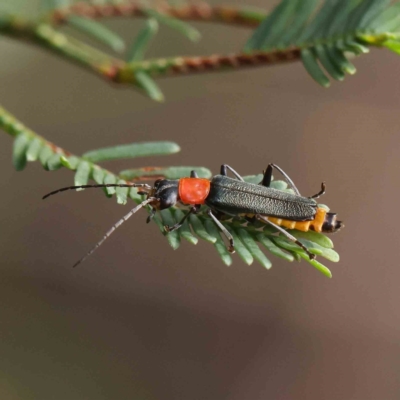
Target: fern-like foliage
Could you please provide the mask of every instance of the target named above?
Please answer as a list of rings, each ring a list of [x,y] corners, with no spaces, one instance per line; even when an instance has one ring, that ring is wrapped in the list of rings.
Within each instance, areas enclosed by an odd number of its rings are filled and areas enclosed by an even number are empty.
[[[391,4],[391,0],[326,0],[322,1],[314,0],[282,0],[278,5],[254,32],[244,48],[246,52],[284,50],[294,48],[300,51],[302,61],[307,71],[315,81],[326,87],[330,85],[329,76],[337,80],[343,80],[346,73],[353,74],[357,71],[349,59],[348,54],[358,55],[369,52],[367,45],[384,46],[400,54],[400,3]]]
[[[0,11],[0,34],[33,43],[80,65],[108,80],[118,84],[130,85],[157,101],[164,101],[164,95],[155,80],[160,77],[193,73],[201,73],[271,65],[301,60],[311,77],[326,88],[330,85],[330,79],[343,80],[346,74],[354,74],[356,70],[348,56],[367,53],[371,46],[387,48],[400,54],[400,3],[387,0],[281,0],[270,14],[241,7],[217,6],[184,3],[176,5],[154,1],[144,2],[129,0],[76,1],[70,0],[43,0],[43,11],[37,18],[25,19],[19,15],[11,15]],[[190,24],[190,20],[234,25],[255,28],[243,51],[231,54],[203,55],[188,57],[181,55],[165,58],[146,59],[147,49],[160,28],[174,29],[193,42],[200,39],[200,32]],[[146,18],[144,25],[136,37],[126,41],[103,24],[101,20],[110,17]],[[73,37],[60,29],[63,24],[112,49],[111,55],[85,41]]]
[[[68,152],[47,141],[16,120],[11,114],[0,108],[0,127],[15,137],[13,152],[13,164],[18,171],[24,169],[28,161],[39,161],[46,170],[52,171],[64,167],[75,172],[74,185],[87,185],[90,179],[99,184],[126,183],[139,180],[150,180],[160,177],[175,179],[189,175],[192,169],[196,170],[200,177],[211,178],[211,173],[207,168],[195,166],[162,168],[158,167],[147,167],[121,171],[118,175],[96,164],[103,161],[127,158],[143,157],[153,155],[167,155],[180,151],[179,146],[172,142],[155,142],[131,144],[96,150],[86,153],[79,157]],[[255,260],[268,269],[273,265],[260,249],[260,245],[274,255],[289,261],[304,259],[315,267],[326,276],[331,277],[329,269],[316,260],[310,260],[307,254],[298,246],[287,240],[284,236],[280,236],[270,227],[262,223],[250,224],[240,219],[231,219],[222,222],[234,237],[237,254],[249,265]],[[219,231],[212,220],[203,212],[197,215],[191,215],[189,220],[178,230],[169,233],[165,232],[164,225],[173,225],[182,219],[184,210],[178,207],[174,207],[161,211],[154,219],[160,230],[166,237],[170,245],[176,250],[183,239],[194,245],[201,239],[213,244],[225,264],[230,265],[232,260]],[[291,233],[301,241],[313,253],[334,262],[339,261],[339,256],[333,249],[333,242],[324,235],[316,232],[303,232],[292,230]],[[137,203],[143,202],[143,197],[137,194],[137,188],[104,188],[106,196],[115,196],[119,204],[126,204],[129,198]],[[273,181],[271,186],[280,190],[290,190],[284,181]],[[261,175],[244,177],[247,182],[257,183],[261,181]]]

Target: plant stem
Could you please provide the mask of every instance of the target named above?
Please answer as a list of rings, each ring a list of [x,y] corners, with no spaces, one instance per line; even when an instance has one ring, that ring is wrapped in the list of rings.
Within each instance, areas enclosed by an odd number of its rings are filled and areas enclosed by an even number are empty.
[[[256,27],[267,15],[265,12],[242,8],[227,6],[212,6],[206,3],[196,4],[189,4],[174,6],[167,4],[156,4],[150,7],[131,0],[114,4],[90,4],[83,2],[79,2],[66,7],[57,9],[49,16],[55,24],[60,24],[65,22],[69,15],[78,15],[83,17],[96,19],[108,17],[146,17],[145,10],[149,8],[163,14],[182,20],[188,20],[223,23],[228,24],[246,27]]]

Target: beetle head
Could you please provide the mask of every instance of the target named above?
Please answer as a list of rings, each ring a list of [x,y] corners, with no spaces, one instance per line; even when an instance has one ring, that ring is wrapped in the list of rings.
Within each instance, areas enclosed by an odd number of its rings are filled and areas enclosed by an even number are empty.
[[[154,205],[157,209],[162,210],[174,206],[178,200],[178,191],[179,181],[177,180],[158,179],[155,182],[153,187],[147,197],[155,197],[157,200],[157,204]]]

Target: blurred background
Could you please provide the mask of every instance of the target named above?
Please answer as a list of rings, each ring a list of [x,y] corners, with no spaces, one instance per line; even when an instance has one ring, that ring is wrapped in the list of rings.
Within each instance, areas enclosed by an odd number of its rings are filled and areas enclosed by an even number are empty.
[[[151,140],[173,140],[183,148],[176,156],[102,164],[113,171],[146,165],[205,165],[217,174],[222,163],[228,163],[244,175],[258,173],[272,161],[285,169],[305,196],[317,192],[323,179],[328,185],[324,200],[347,226],[332,237],[342,260],[338,264],[326,263],[334,274],[330,281],[306,262],[288,263],[267,253],[274,266],[268,272],[258,264],[248,267],[235,255],[232,267],[224,266],[212,246],[202,241],[195,247],[185,242],[174,252],[155,225],[145,225],[145,213],[139,213],[113,235],[101,249],[75,271],[70,266],[99,240],[103,233],[128,210],[98,191],[68,192],[43,202],[42,194],[73,183],[72,171],[45,172],[38,163],[31,163],[23,173],[16,173],[11,164],[12,139],[5,134],[0,135],[0,222],[1,277],[0,282],[0,398],[30,400],[188,399],[197,400],[326,399],[399,399],[400,325],[398,309],[400,271],[398,257],[400,216],[397,209],[399,194],[399,147],[400,59],[387,51],[372,50],[371,54],[354,61],[359,73],[325,90],[311,80],[300,63],[244,71],[165,79],[159,82],[168,100],[160,105],[129,89],[110,86],[88,72],[51,54],[13,39],[1,38],[0,89],[3,106],[45,138],[77,154],[99,147]],[[251,30],[198,23],[204,38],[197,46],[165,27],[151,49],[149,56],[196,55],[235,51],[243,46]],[[107,25],[128,38],[139,32],[143,20],[107,21]],[[35,1],[3,1],[4,5],[26,4],[26,14],[36,9]],[[276,2],[255,0],[253,4],[269,8]]]

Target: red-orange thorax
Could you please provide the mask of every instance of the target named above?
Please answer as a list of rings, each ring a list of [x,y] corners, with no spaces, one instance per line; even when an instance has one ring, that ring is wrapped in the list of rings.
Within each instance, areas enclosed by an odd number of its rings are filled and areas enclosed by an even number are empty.
[[[204,204],[205,200],[209,194],[210,188],[210,182],[208,179],[200,178],[181,178],[179,181],[179,193],[180,201],[184,204]]]

